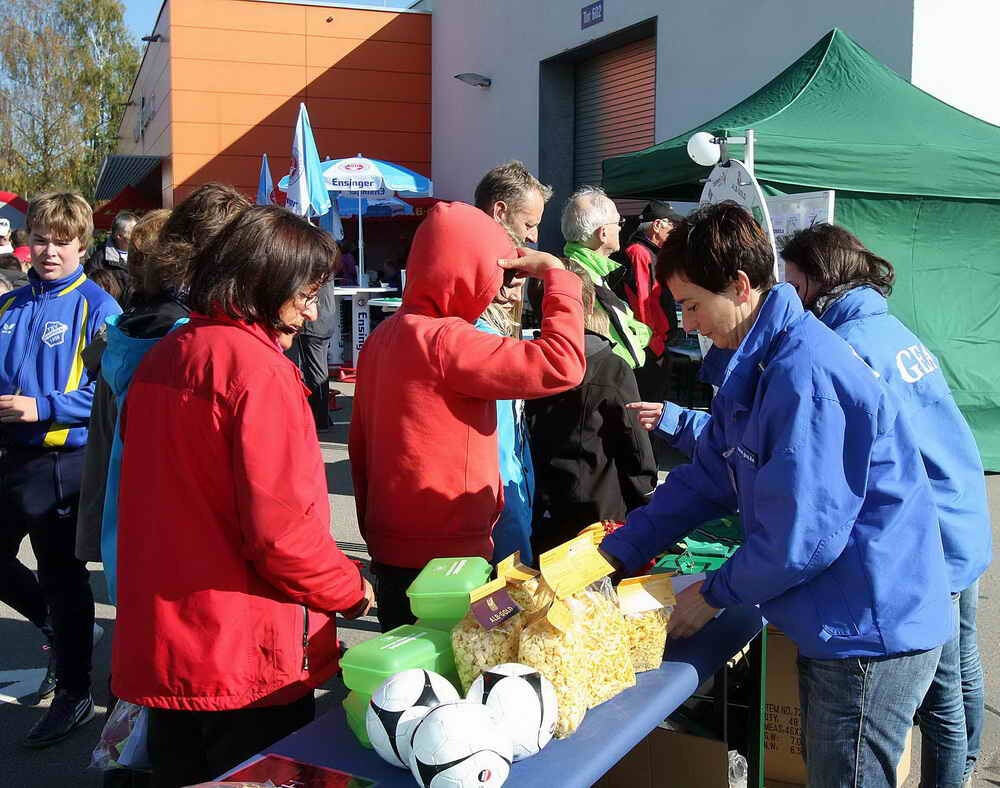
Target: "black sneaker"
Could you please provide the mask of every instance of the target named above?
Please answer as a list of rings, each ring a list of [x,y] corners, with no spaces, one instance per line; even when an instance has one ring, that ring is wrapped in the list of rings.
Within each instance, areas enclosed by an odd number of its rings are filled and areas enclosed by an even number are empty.
[[[89,692],[84,695],[75,695],[65,690],[57,690],[53,701],[45,716],[34,725],[23,742],[25,746],[38,749],[47,747],[65,738],[75,729],[90,721],[95,716],[93,700]]]

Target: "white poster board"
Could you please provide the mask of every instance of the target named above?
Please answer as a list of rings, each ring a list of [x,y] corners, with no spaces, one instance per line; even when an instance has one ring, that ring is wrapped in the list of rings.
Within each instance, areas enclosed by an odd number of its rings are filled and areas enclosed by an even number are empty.
[[[779,251],[787,237],[797,231],[808,228],[818,223],[832,223],[834,219],[835,191],[831,190],[775,196],[765,198],[773,231],[774,240]],[[784,263],[778,255],[778,281],[785,281]]]

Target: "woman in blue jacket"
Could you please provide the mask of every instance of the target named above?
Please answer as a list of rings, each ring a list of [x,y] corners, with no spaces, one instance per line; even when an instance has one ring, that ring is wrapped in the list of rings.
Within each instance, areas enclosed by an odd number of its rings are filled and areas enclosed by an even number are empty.
[[[928,786],[960,786],[971,777],[979,752],[984,710],[983,679],[976,634],[978,580],[991,560],[991,530],[983,468],[974,437],[955,401],[937,361],[920,340],[888,311],[887,299],[895,276],[891,264],[866,248],[856,237],[842,228],[824,223],[792,235],[783,249],[787,281],[796,289],[804,305],[851,345],[898,396],[917,435],[918,446],[934,493],[954,603],[959,610],[960,632],[944,645],[935,678],[918,714],[921,730],[921,778]]]
[[[956,626],[939,527],[929,483],[908,421],[901,415],[899,401],[850,347],[803,307],[791,285],[774,285],[772,249],[760,228],[742,208],[731,203],[706,207],[680,225],[665,243],[657,265],[683,311],[685,330],[699,330],[720,348],[734,351],[725,369],[709,423],[698,440],[692,463],[672,471],[649,505],[630,514],[626,526],[605,539],[601,548],[615,565],[632,571],[706,520],[739,510],[746,543],[718,570],[680,594],[670,627],[676,637],[692,635],[724,607],[751,603],[798,644],[804,750],[810,786],[891,786],[916,709],[932,681],[943,643],[951,638]]]

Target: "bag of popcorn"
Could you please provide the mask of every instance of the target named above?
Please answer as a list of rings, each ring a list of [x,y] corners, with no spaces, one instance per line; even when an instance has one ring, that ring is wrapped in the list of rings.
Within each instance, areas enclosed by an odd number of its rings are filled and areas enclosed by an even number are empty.
[[[452,630],[451,637],[455,661],[463,692],[467,692],[473,681],[485,670],[502,663],[517,661],[518,645],[522,624],[521,608],[513,601],[504,578],[499,578],[470,592],[470,612]]]
[[[575,594],[565,602],[579,622],[583,640],[583,646],[588,655],[589,676],[586,684],[588,708],[592,708],[612,698],[624,690],[635,685],[635,671],[633,667],[625,623],[619,610],[615,593],[608,578],[604,578],[586,589]]]
[[[531,616],[521,632],[518,651],[518,661],[537,670],[551,682],[555,690],[558,706],[558,711],[554,735],[558,738],[566,738],[578,728],[587,710],[586,683],[589,679],[588,655],[582,644],[583,639],[580,626],[563,603],[555,601],[547,611],[540,611]]]
[[[497,576],[506,580],[507,590],[514,602],[526,613],[533,613],[550,604],[554,597],[553,592],[547,586],[538,571],[521,563],[519,551],[516,551],[497,565]]]
[[[636,672],[658,669],[662,663],[668,631],[669,618],[675,603],[670,574],[657,574],[623,580],[618,587],[618,600],[625,624],[634,668]]]

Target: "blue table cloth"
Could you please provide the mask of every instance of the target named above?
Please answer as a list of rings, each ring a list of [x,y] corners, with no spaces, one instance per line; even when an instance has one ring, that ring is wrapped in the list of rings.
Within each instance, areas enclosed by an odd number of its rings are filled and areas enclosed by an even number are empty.
[[[760,631],[763,622],[756,607],[730,608],[691,639],[668,641],[667,657],[660,669],[637,674],[637,685],[588,712],[578,730],[567,739],[553,741],[536,756],[513,765],[508,783],[523,788],[587,788],[595,782],[670,714],[692,695],[701,683],[716,672]],[[264,753],[275,753],[370,779],[387,788],[410,788],[415,784],[410,773],[389,765],[373,751],[362,748],[348,728],[343,710],[339,705],[328,713],[267,749]]]

